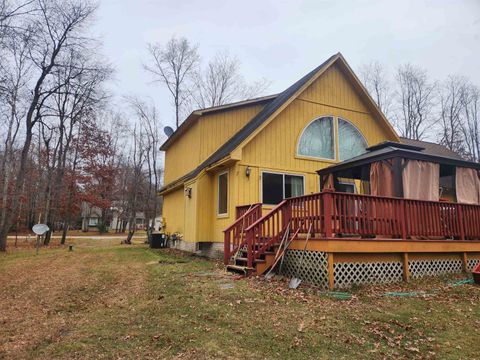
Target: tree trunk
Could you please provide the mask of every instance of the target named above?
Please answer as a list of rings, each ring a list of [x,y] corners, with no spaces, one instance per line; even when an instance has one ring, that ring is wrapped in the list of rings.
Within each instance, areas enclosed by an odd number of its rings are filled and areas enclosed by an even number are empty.
[[[63,224],[62,238],[61,239],[60,244],[63,245],[65,244],[68,228],[68,221],[65,220]]]
[[[4,221],[0,229],[0,251],[6,251],[7,239],[7,235],[13,223],[13,220],[16,216],[18,208],[20,195],[22,191],[24,182],[26,175],[26,168],[28,155],[32,139],[32,129],[28,126],[26,136],[22,150],[21,155],[19,168],[13,191],[11,210],[6,214]]]

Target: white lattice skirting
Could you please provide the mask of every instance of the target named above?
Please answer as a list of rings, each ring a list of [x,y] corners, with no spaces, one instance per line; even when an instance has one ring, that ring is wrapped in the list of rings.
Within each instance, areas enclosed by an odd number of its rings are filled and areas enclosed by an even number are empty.
[[[344,263],[338,263],[334,264],[334,282],[336,288],[348,288],[354,285],[372,284],[398,282],[402,281],[403,271],[403,266],[401,262],[346,262]]]
[[[462,260],[458,259],[434,259],[430,260],[415,260],[409,261],[409,269],[411,277],[415,279],[420,278],[426,276],[431,276],[447,274],[454,273],[460,273],[463,271],[463,267]]]
[[[477,265],[480,261],[480,259],[469,259],[467,262],[467,269],[470,271],[472,271]]]
[[[400,261],[380,262],[343,262],[334,264],[334,286],[339,289],[351,287],[355,285],[360,285],[386,283],[401,282],[403,278],[403,263]],[[302,266],[300,267],[303,250],[287,250],[282,268],[282,275],[289,277],[298,277],[304,281],[322,288],[328,289],[328,254],[324,252],[306,251]],[[415,279],[427,276],[433,276],[454,273],[461,273],[463,270],[463,264],[461,259],[440,259],[416,260],[409,260],[409,270],[411,278]],[[480,259],[469,259],[467,263],[467,268],[471,271],[480,261]]]
[[[328,254],[324,252],[310,251],[305,251],[305,255],[301,269],[300,266],[303,250],[288,250],[285,255],[284,262],[282,268],[282,275],[289,277],[298,277],[308,283],[327,289],[328,287]]]

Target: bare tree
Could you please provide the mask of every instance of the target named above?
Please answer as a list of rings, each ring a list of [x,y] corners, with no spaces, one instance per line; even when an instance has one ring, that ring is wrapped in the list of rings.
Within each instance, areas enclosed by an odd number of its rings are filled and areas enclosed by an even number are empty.
[[[430,81],[426,71],[420,68],[408,64],[398,67],[396,79],[398,88],[397,100],[399,109],[397,124],[402,136],[413,139],[420,140],[424,138],[426,130],[433,124],[433,112],[437,87],[436,83]]]
[[[154,76],[154,80],[165,84],[172,97],[175,108],[176,127],[180,126],[180,119],[181,109],[185,102],[188,96],[187,85],[190,75],[192,75],[199,63],[199,58],[197,46],[193,45],[185,38],[174,38],[168,41],[166,45],[156,44],[149,44],[148,49],[151,62],[143,67]]]
[[[55,145],[52,157],[52,172],[48,182],[45,194],[49,195],[45,204],[45,222],[53,224],[56,219],[58,211],[60,199],[64,191],[64,177],[66,169],[67,156],[70,152],[73,140],[78,134],[81,121],[95,116],[95,112],[106,98],[102,85],[109,78],[112,71],[110,67],[95,59],[95,55],[86,53],[80,54],[73,51],[68,55],[70,61],[65,61],[65,65],[54,73],[59,87],[46,106],[46,113],[42,117],[42,124],[48,119],[53,126]],[[49,243],[51,231],[45,238],[45,244]],[[64,228],[68,226],[68,221],[63,220]],[[55,206],[52,209],[50,202]]]
[[[365,87],[375,101],[377,105],[387,118],[389,118],[392,102],[392,92],[390,88],[390,84],[388,79],[388,75],[383,65],[377,61],[373,61],[368,64],[362,66],[360,70],[360,76]]]
[[[126,181],[126,185],[128,224],[129,226],[127,238],[125,242],[130,244],[136,228],[136,218],[137,212],[141,209],[140,205],[145,196],[145,179],[143,170],[147,154],[146,150],[147,146],[142,133],[135,125],[133,132],[133,143],[130,155],[127,162]]]
[[[147,104],[146,102],[134,97],[127,98],[138,119],[141,130],[145,139],[145,143],[148,191],[147,192],[144,211],[148,226],[147,231],[150,236],[151,232],[151,226],[154,226],[156,218],[158,214],[160,206],[159,199],[157,192],[160,186],[163,169],[161,165],[162,161],[161,157],[160,146],[163,136],[161,131],[162,127],[156,108],[153,104]]]
[[[465,88],[465,92],[462,98],[462,104],[463,120],[461,123],[461,128],[464,140],[464,146],[466,154],[470,161],[480,162],[480,91],[478,87],[468,83]]]
[[[21,19],[21,28],[29,30],[34,36],[30,44],[28,57],[33,69],[29,85],[30,94],[26,113],[23,120],[24,131],[18,167],[13,183],[10,201],[10,210],[1,222],[0,233],[0,251],[5,251],[7,234],[17,214],[19,202],[27,171],[28,156],[33,137],[33,132],[36,125],[41,119],[43,107],[46,102],[55,92],[60,87],[52,80],[52,74],[63,65],[62,60],[63,54],[74,48],[80,49],[87,46],[88,40],[82,34],[82,30],[96,8],[87,0],[76,1],[72,0],[63,1],[59,0],[37,0],[32,4],[39,9],[33,14],[29,14],[28,19]]]
[[[268,88],[269,82],[263,79],[248,85],[240,72],[240,61],[235,57],[230,56],[227,52],[220,52],[208,63],[205,69],[198,69],[193,76],[193,82],[194,86],[191,91],[191,95],[194,102],[198,108],[204,108],[222,105],[237,100],[245,100],[257,96]]]
[[[463,122],[464,110],[467,105],[467,95],[468,87],[466,78],[457,76],[450,76],[442,85],[440,89],[440,110],[440,120],[439,124],[440,128],[440,143],[451,149],[460,153],[464,153],[464,134],[463,130],[464,126]]]

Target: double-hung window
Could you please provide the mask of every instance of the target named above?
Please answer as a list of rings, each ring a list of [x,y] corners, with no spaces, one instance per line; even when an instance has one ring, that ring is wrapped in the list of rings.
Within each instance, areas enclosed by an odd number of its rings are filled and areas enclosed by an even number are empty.
[[[304,176],[276,173],[262,172],[262,201],[264,204],[275,205],[279,203],[286,198],[300,196],[304,195]]]

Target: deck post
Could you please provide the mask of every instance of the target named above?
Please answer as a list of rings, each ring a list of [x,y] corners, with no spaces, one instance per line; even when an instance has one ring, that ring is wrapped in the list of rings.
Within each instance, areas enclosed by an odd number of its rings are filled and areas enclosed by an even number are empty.
[[[254,247],[253,242],[255,234],[255,228],[254,228],[246,234],[247,240],[247,266],[249,269],[253,268],[253,255]],[[257,235],[260,236],[260,234]]]
[[[230,246],[230,231],[228,231],[224,233],[224,265],[228,265],[229,264]]]
[[[404,282],[409,282],[410,275],[409,268],[409,259],[408,252],[407,254],[406,252],[402,254],[403,268],[403,278]]]
[[[467,252],[463,252],[462,255],[462,264],[463,270],[464,272],[468,272],[468,263]]]
[[[330,252],[328,254],[328,282],[329,290],[333,290],[334,288],[334,253]]]
[[[325,189],[323,192],[323,210],[324,224],[325,230],[324,228],[325,236],[326,238],[330,238],[333,236],[332,225],[332,190],[330,189]]]

